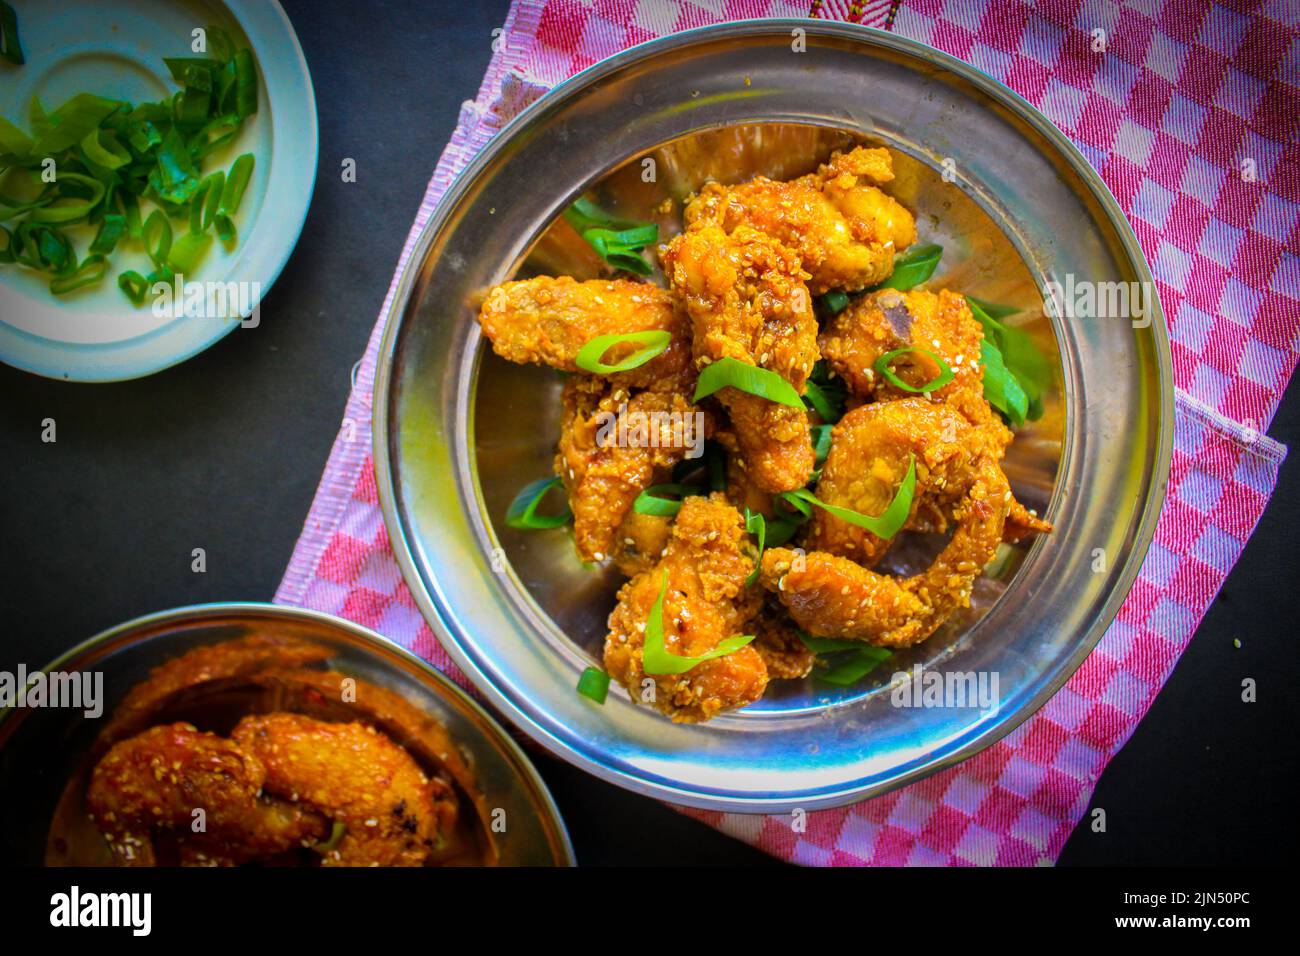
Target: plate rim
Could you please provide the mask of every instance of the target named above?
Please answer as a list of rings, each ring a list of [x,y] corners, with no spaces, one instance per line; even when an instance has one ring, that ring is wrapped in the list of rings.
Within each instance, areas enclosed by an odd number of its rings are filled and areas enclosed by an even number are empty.
[[[179,319],[143,335],[108,343],[74,343],[45,338],[0,322],[0,363],[54,381],[93,383],[121,382],[147,377],[187,361],[216,344],[241,325],[234,321],[212,323],[206,319]],[[302,118],[309,134],[305,144],[311,175],[303,178],[306,188],[291,198],[296,225],[285,232],[284,248],[266,269],[260,297],[264,299],[281,275],[301,237],[313,201],[319,163],[319,132],[317,104],[311,73],[297,33],[279,0],[221,0],[222,4],[246,34],[251,21],[280,32],[290,56],[276,58],[303,86],[304,100],[293,107],[305,111]],[[257,59],[265,77],[262,56]],[[211,331],[203,332],[204,324],[211,324]],[[268,102],[272,94],[266,84]]]
[[[1133,228],[1106,183],[1075,144],[1034,105],[1005,84],[964,61],[920,41],[859,24],[785,17],[712,24],[645,41],[586,67],[549,90],[502,127],[453,180],[422,227],[385,312],[372,395],[372,455],[379,502],[393,553],[408,589],[440,645],[477,688],[510,722],[553,754],[598,778],[639,794],[705,810],[760,814],[842,807],[898,789],[968,759],[1000,741],[1039,711],[1074,675],[1112,625],[1134,585],[1151,546],[1167,492],[1173,450],[1174,390],[1171,344],[1158,289],[1150,327],[1161,404],[1151,491],[1138,519],[1134,544],[1116,584],[1077,649],[1061,664],[1058,674],[1017,710],[948,755],[880,782],[806,796],[765,796],[760,793],[713,795],[601,764],[549,732],[491,682],[451,634],[439,606],[424,584],[397,502],[395,470],[390,452],[389,411],[397,337],[434,237],[478,174],[508,145],[514,133],[558,100],[633,61],[708,38],[737,39],[750,35],[805,29],[807,33],[864,42],[909,55],[955,74],[1007,108],[1047,140],[1078,175],[1106,215],[1137,278],[1156,290],[1155,280]]]

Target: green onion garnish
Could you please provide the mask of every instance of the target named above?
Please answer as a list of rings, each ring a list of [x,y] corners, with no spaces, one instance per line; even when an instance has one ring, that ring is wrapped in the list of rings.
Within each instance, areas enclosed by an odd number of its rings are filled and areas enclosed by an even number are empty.
[[[530,483],[522,489],[511,503],[507,511],[506,522],[508,526],[516,529],[539,530],[559,527],[567,523],[572,517],[572,512],[566,501],[563,513],[553,515],[538,515],[537,510],[541,501],[549,491],[562,485],[559,477],[539,479]]]
[[[803,408],[803,402],[794,387],[777,373],[725,356],[711,363],[700,373],[693,401],[697,402],[725,387],[730,387],[792,407]]]
[[[697,657],[681,656],[668,651],[665,646],[663,630],[663,602],[667,590],[669,575],[665,569],[659,594],[647,618],[642,660],[642,666],[645,673],[655,675],[674,675],[684,673],[702,663],[734,653],[754,640],[753,635],[727,637],[712,650]]]
[[[108,271],[107,257],[132,241],[141,239],[156,268],[147,278],[131,272],[117,283],[133,303],[142,304],[141,282],[171,281],[177,269],[196,267],[209,246],[211,229],[229,246],[237,239],[232,216],[250,179],[254,160],[250,153],[236,159],[228,174],[203,175],[201,164],[212,151],[231,141],[257,108],[258,80],[251,50],[236,49],[222,28],[210,26],[207,30],[210,56],[163,60],[182,90],[162,101],[134,104],[82,92],[48,113],[36,97],[28,103],[28,133],[0,117],[0,169],[25,175],[6,177],[4,183],[24,187],[17,195],[0,194],[0,221],[22,220],[16,232],[6,234],[14,255],[0,255],[0,263],[12,263],[50,274],[54,295],[99,282]],[[0,0],[0,54],[14,62],[23,62],[13,9]],[[96,228],[85,261],[80,261],[72,239],[58,230],[82,224]],[[178,239],[173,250],[169,219],[188,219],[193,240]],[[51,160],[58,172],[55,182],[45,183],[41,175]],[[143,199],[157,207],[143,222],[139,205]]]
[[[878,289],[892,288],[901,291],[906,291],[926,281],[933,275],[942,256],[943,248],[936,244],[924,244],[911,247],[907,252],[895,258],[893,271],[888,279],[873,288]]]
[[[745,529],[748,533],[756,535],[758,539],[754,568],[745,580],[746,587],[752,585],[758,577],[761,566],[761,560],[765,549],[767,520],[764,515],[746,508],[744,516],[745,522]]]
[[[565,211],[564,217],[581,234],[583,239],[607,262],[614,267],[642,275],[649,275],[652,271],[650,264],[639,254],[640,250],[658,241],[658,225],[619,218],[601,209],[588,199],[580,198]]]
[[[1019,380],[1006,367],[1001,350],[986,337],[981,343],[981,362],[984,367],[983,384],[984,397],[991,405],[1004,415],[1013,427],[1023,426],[1028,410],[1028,398]]]
[[[809,505],[821,508],[839,519],[869,531],[883,539],[890,539],[903,527],[909,514],[915,491],[916,480],[914,456],[910,456],[908,470],[896,494],[885,510],[878,516],[867,516],[853,510],[821,502],[813,493],[806,488],[779,494],[777,498],[802,513],[812,514]]]
[[[817,303],[826,315],[833,316],[847,308],[851,300],[847,294],[839,290],[832,290],[819,297]]]
[[[11,5],[0,0],[0,56],[11,63],[17,65],[22,65],[25,61],[19,36],[16,13]]]
[[[819,466],[824,462],[829,453],[832,442],[833,425],[827,424],[822,424],[810,427],[810,429],[815,455],[815,464]]]
[[[634,502],[634,511],[641,514],[670,517],[676,515],[680,509],[684,498],[691,495],[701,495],[706,493],[705,489],[698,485],[675,483],[653,485],[640,493]],[[674,495],[678,497],[664,497]]]
[[[835,423],[842,415],[842,409],[837,409],[831,396],[816,382],[809,380],[806,384],[806,389],[803,397],[805,402],[827,423]]]
[[[581,674],[576,687],[579,694],[592,700],[602,705],[606,701],[611,678],[608,673],[595,667],[587,667]]]
[[[814,676],[825,682],[840,686],[847,686],[855,683],[892,656],[886,649],[870,646],[865,646],[835,659],[835,663],[825,671],[815,672]]]
[[[575,356],[575,363],[581,370],[600,375],[607,375],[630,370],[639,367],[665,351],[671,342],[672,334],[662,329],[645,331],[597,336],[585,343]],[[601,360],[612,347],[626,343],[637,344],[643,346],[615,364],[606,364]]]
[[[874,364],[874,369],[896,387],[912,393],[927,393],[938,389],[950,383],[954,377],[954,372],[947,362],[934,352],[925,348],[910,346],[883,353]],[[912,386],[901,379],[889,365],[898,356],[909,353],[921,353],[929,356],[940,366],[940,372],[935,378],[918,387]]]
[[[888,650],[852,640],[811,636],[801,631],[797,634],[804,645],[818,655],[831,655],[827,661],[831,666],[825,670],[814,672],[814,676],[822,681],[841,686],[847,686],[856,682],[892,655]]]
[[[1030,336],[1021,329],[1003,324],[1000,320],[1019,311],[1015,307],[992,304],[966,296],[973,315],[983,325],[985,340],[995,346],[1003,361],[1003,366],[1016,380],[1026,397],[1025,419],[1035,420],[1043,414],[1042,396],[1053,382],[1053,372],[1049,361],[1037,347]],[[986,393],[989,387],[988,363],[986,363],[985,383]],[[989,402],[998,407],[990,397]],[[998,409],[1011,417],[1005,410]]]

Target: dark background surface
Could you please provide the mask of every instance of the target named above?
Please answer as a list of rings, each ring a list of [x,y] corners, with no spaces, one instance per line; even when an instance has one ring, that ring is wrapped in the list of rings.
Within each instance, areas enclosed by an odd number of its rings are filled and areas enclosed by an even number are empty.
[[[505,22],[506,0],[459,4],[388,0],[345,5],[284,0],[312,70],[320,116],[320,172],[310,216],[290,264],[263,304],[259,329],[241,330],[182,366],[139,381],[108,386],[49,382],[0,365],[0,669],[42,665],[69,646],[126,619],[173,606],[224,600],[270,600],[282,575],[331,447],[349,389],[349,373],[365,345],[431,171],[456,122],[460,102],[475,95],[491,53],[492,29]],[[1107,810],[1108,832],[1075,831],[1061,858],[1062,864],[1279,863],[1289,854],[1297,750],[1289,732],[1298,724],[1296,524],[1300,479],[1295,458],[1285,464],[1276,494],[1255,536],[1146,719],[1103,775],[1092,803]],[[592,864],[770,863],[770,858],[654,802],[611,787],[534,750],[533,754],[567,821],[580,862]],[[1300,400],[1293,389],[1268,432],[1288,445],[1300,438]],[[1247,675],[1259,680],[1259,703],[1240,703],[1240,681]],[[357,183],[343,185],[338,174],[344,156],[357,160]],[[57,420],[58,443],[40,442],[42,419]],[[191,573],[191,550],[207,551],[207,573]]]

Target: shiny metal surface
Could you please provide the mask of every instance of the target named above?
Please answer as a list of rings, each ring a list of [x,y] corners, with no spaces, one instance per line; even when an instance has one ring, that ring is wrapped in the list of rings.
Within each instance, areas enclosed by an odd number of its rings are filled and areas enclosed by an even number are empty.
[[[196,646],[230,640],[257,630],[269,630],[325,645],[333,651],[326,664],[400,696],[443,725],[471,771],[483,807],[505,810],[506,831],[490,836],[500,865],[574,865],[568,834],[546,787],[520,748],[478,704],[429,665],[374,632],[331,615],[291,607],[252,603],[201,605],[165,611],[122,624],[80,644],[46,667],[46,671],[101,671],[106,701],[102,717],[88,720],[79,709],[8,709],[0,719],[0,862],[40,865],[54,808],[68,781],[85,769],[86,755],[119,699],[155,666]]]
[[[1124,319],[1047,319],[1039,291],[1047,280],[1152,281],[1133,233],[1102,182],[1060,132],[1016,95],[957,60],[898,36],[847,25],[801,20],[747,22],[693,31],[647,44],[598,64],[554,90],[508,126],[454,183],[426,227],[388,315],[375,391],[374,444],[380,498],[396,555],[419,607],[457,664],[512,721],[555,753],[605,779],[637,791],[699,807],[755,812],[834,806],[877,794],[961,760],[1004,736],[1043,704],[1082,662],[1117,613],[1146,552],[1164,495],[1171,451],[1172,379],[1166,328],[1157,302],[1146,328]],[[558,376],[546,370],[508,366],[484,350],[473,315],[483,290],[516,274],[590,270],[583,253],[547,229],[570,202],[589,188],[626,214],[645,215],[663,196],[678,197],[707,179],[802,173],[843,137],[861,137],[893,148],[900,174],[891,190],[916,211],[921,241],[941,241],[947,249],[937,281],[987,299],[1033,307],[1025,327],[1061,366],[1044,418],[1019,436],[1006,465],[1018,493],[1056,524],[1056,533],[997,559],[977,597],[977,612],[894,662],[890,672],[918,663],[944,670],[997,673],[1001,694],[997,711],[892,706],[889,671],[848,692],[805,681],[789,685],[749,709],[698,726],[674,725],[615,689],[602,709],[573,692],[580,670],[598,658],[616,577],[578,564],[564,531],[524,534],[504,527],[504,508],[520,485],[549,472],[558,415]],[[655,157],[659,175],[652,185],[641,180],[642,158]],[[793,29],[806,30],[807,52],[790,48]],[[955,184],[940,177],[947,158],[955,162]]]

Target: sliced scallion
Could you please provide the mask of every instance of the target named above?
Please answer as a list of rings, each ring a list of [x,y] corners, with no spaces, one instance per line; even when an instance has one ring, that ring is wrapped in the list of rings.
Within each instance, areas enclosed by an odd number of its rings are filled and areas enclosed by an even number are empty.
[[[901,291],[906,291],[928,280],[934,273],[942,256],[943,248],[936,244],[925,244],[911,247],[907,252],[895,257],[893,271],[888,279],[878,285],[875,289],[885,289],[890,288]]]
[[[742,362],[734,358],[724,357],[711,363],[700,373],[694,398],[695,403],[725,387],[732,387],[744,392],[792,407],[803,408],[803,403],[798,393],[791,384],[775,372]]]
[[[705,494],[706,490],[700,485],[673,483],[653,485],[640,493],[634,502],[634,511],[637,513],[656,516],[673,516],[677,514],[685,497]]]
[[[884,511],[879,516],[870,516],[842,507],[824,503],[806,488],[780,494],[777,498],[802,513],[811,514],[810,505],[822,509],[839,519],[869,531],[883,539],[890,539],[900,530],[907,520],[915,492],[916,478],[914,457],[910,457],[907,473],[894,497]]]
[[[601,335],[593,338],[583,345],[575,357],[575,363],[579,368],[592,374],[607,375],[630,370],[639,367],[665,351],[671,343],[672,334],[665,330],[647,330],[638,332]],[[643,346],[614,364],[605,364],[602,359],[610,349],[622,344],[633,344]]]
[[[573,516],[566,500],[564,512],[553,515],[541,515],[536,512],[542,500],[549,491],[562,485],[559,477],[539,479],[530,483],[522,489],[511,503],[507,511],[506,520],[507,525],[516,529],[539,530],[559,527],[567,523]]]
[[[757,539],[757,550],[754,567],[746,579],[746,586],[750,586],[757,580],[761,567],[761,562],[766,543],[766,534],[767,522],[764,515],[746,508],[744,513],[745,529],[748,533],[756,535]]]
[[[606,700],[610,683],[610,677],[608,673],[595,667],[587,667],[582,673],[576,686],[577,692],[599,704],[604,704]]]
[[[642,658],[642,666],[645,673],[653,675],[675,675],[687,672],[702,663],[734,653],[755,640],[753,635],[727,637],[713,649],[702,655],[693,657],[677,655],[666,649],[663,628],[663,605],[668,585],[669,575],[666,569],[662,577],[662,584],[657,598],[647,618]]]
[[[950,383],[954,377],[954,372],[950,365],[936,353],[928,349],[914,346],[909,346],[887,352],[878,357],[874,365],[874,370],[896,387],[911,393],[927,393],[938,389]],[[889,364],[897,357],[912,353],[926,354],[938,364],[940,371],[933,379],[920,386],[912,386],[899,377]]]

